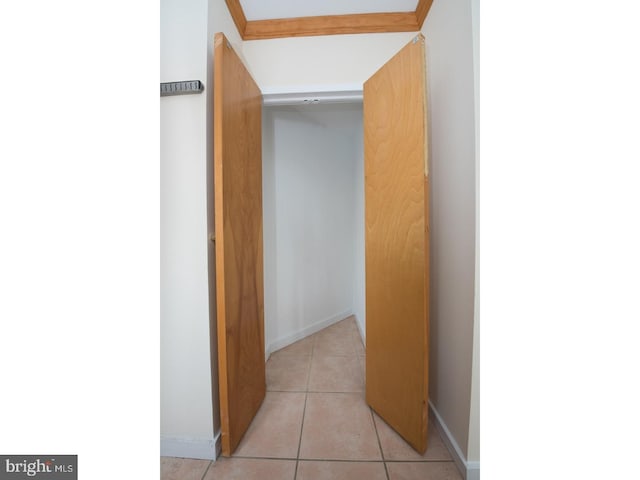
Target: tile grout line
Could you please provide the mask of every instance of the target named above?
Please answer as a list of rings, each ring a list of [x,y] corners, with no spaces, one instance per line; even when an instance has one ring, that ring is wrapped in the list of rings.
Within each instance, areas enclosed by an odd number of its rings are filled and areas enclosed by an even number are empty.
[[[454,463],[454,461],[452,460],[385,460],[386,463]]]
[[[352,459],[326,458],[309,458],[303,457],[298,459],[304,461],[329,462],[358,463],[440,463],[454,463],[454,460],[401,460],[386,459],[382,460]],[[246,459],[282,461],[295,461],[299,458],[291,457],[274,457],[262,456],[240,455],[234,455],[228,458]],[[208,468],[214,464],[211,460]],[[173,458],[184,458],[182,457],[170,457]]]
[[[213,460],[211,460],[208,465],[203,474],[201,478],[201,480],[204,480],[209,470],[213,463]]]
[[[383,448],[382,447],[376,423],[375,421],[373,409],[369,406],[370,413],[376,436],[376,437],[380,451],[387,480],[390,480],[390,478]],[[366,346],[363,345],[365,354],[364,356],[365,360],[365,367],[366,365]],[[365,375],[364,381],[365,387],[365,399],[366,397],[366,370]],[[359,331],[358,334],[359,336]]]
[[[306,413],[306,407],[308,396],[308,391],[310,379],[311,369],[313,361],[313,355],[315,343],[317,337],[314,337],[313,342],[311,346],[311,354],[309,357],[306,386],[305,387],[305,400],[303,409],[303,413],[300,432],[298,449],[296,457],[296,463],[294,475],[294,480],[297,478],[297,474],[298,470],[302,438],[304,426],[304,421]]]
[[[303,457],[298,460],[313,462],[325,462],[348,463],[383,463],[386,461],[380,460],[354,459],[326,458],[307,458]],[[296,458],[284,457],[246,456],[235,456],[232,458],[243,459],[266,460],[271,461],[296,461]],[[453,463],[453,460],[385,460],[389,463]]]
[[[299,439],[299,443],[296,458],[296,463],[294,475],[294,480],[297,478],[297,473],[299,464],[299,460],[301,447],[301,443],[304,425],[304,420],[306,411],[307,397],[308,393],[305,393],[305,399],[304,403],[302,419],[300,432]]]
[[[380,439],[372,408],[370,407],[369,407],[372,423],[373,421],[374,428],[376,435],[377,440],[380,451],[384,466],[386,476],[387,480],[390,480],[389,474],[385,458],[384,452],[382,448]]]

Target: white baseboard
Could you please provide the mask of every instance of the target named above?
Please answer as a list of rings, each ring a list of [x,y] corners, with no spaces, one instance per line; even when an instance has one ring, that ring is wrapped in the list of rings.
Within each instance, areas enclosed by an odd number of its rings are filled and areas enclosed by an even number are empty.
[[[429,405],[435,417],[437,427],[445,444],[449,450],[458,469],[465,480],[480,480],[480,461],[467,461],[458,444],[430,399],[429,401]]]
[[[272,352],[279,350],[319,331],[352,315],[353,314],[352,310],[348,310],[317,322],[299,331],[289,335],[287,335],[267,345],[265,349],[265,361],[267,360]]]
[[[354,313],[356,320],[356,324],[363,343],[366,347],[366,330],[363,324],[362,325],[358,318]]]
[[[215,433],[214,438],[214,446],[215,456],[214,460],[215,460],[221,456],[221,432],[219,431]]]
[[[480,480],[480,462],[477,462],[473,461],[475,462],[467,462],[467,473],[466,480]]]
[[[160,456],[187,458],[210,460],[215,460],[219,454],[220,442],[220,434],[218,433],[214,439],[198,439],[178,437],[171,437],[161,436],[161,445]]]

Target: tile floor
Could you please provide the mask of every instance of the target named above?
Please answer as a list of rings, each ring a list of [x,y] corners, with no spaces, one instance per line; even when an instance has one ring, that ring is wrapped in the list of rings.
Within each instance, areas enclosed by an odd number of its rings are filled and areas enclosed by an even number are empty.
[[[434,426],[430,425],[427,452],[422,456],[416,452],[366,405],[364,391],[365,351],[353,317],[350,317],[272,354],[266,364],[267,392],[264,402],[232,458],[220,458],[216,461],[161,457],[161,480],[170,480],[439,480],[462,480],[448,451]]]

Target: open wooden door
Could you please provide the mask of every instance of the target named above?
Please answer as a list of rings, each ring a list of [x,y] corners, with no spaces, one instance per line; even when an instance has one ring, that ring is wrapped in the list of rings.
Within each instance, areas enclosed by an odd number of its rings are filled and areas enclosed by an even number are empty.
[[[214,42],[214,174],[217,326],[222,455],[228,456],[233,453],[262,403],[266,393],[264,335],[262,208],[262,159],[261,155],[262,101],[261,92],[224,35],[217,33]]]
[[[364,84],[365,203],[366,310],[366,399],[368,404],[418,452],[424,453],[427,445],[428,392],[429,238],[427,146],[426,138],[426,80],[424,36],[419,34]]]

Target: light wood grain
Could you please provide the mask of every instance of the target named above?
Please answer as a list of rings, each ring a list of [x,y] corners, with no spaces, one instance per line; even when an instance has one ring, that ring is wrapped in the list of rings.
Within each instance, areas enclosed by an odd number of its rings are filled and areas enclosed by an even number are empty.
[[[364,104],[366,256],[366,398],[370,406],[411,445],[421,454],[426,450],[427,442],[429,277],[428,271],[429,241],[428,187],[426,141],[425,49],[423,36],[419,35],[390,60],[364,84]]]
[[[418,29],[421,29],[431,7],[434,0],[419,0],[416,10],[416,16],[418,27]]]
[[[215,35],[214,56],[214,178],[216,253],[216,294],[220,407],[223,455],[229,456],[234,451],[264,399],[266,389],[265,372],[262,225],[262,172],[261,145],[262,99],[260,90],[225,37],[219,33]]]
[[[247,20],[242,7],[239,0],[225,0],[228,9],[235,24],[240,36],[244,38],[244,34],[247,24]]]
[[[420,31],[434,0],[419,0],[415,12],[401,12],[316,16],[248,21],[239,0],[225,0],[228,9],[239,33],[243,40],[254,40],[303,36],[310,36],[344,34],[375,33],[414,31]]]
[[[243,36],[243,40],[251,40],[286,37],[346,34],[415,31],[419,30],[415,12],[401,12],[397,13],[382,13],[302,17],[270,20],[250,21],[246,23]]]

